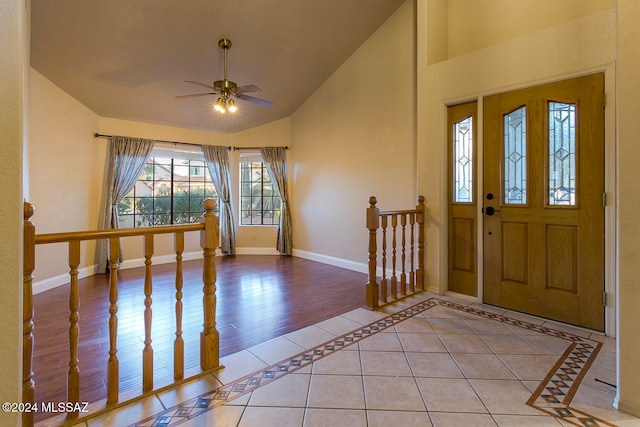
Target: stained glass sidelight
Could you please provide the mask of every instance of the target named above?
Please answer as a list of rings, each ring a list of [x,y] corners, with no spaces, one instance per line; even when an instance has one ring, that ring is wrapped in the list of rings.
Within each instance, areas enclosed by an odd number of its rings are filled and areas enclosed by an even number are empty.
[[[548,102],[549,114],[549,131],[548,135],[549,153],[549,205],[561,205],[576,206],[576,163],[575,104]]]
[[[527,204],[527,191],[526,187],[527,181],[526,155],[527,151],[526,130],[526,106],[522,107],[508,114],[504,115],[504,179],[503,186],[505,204]]]
[[[453,128],[454,149],[453,158],[454,163],[453,172],[453,190],[454,202],[463,203],[473,203],[473,149],[472,126],[472,117],[470,116],[461,121],[454,123]]]

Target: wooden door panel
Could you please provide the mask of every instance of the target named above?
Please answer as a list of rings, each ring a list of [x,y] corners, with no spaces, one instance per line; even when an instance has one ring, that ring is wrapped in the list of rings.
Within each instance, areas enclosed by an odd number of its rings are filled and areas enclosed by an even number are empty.
[[[478,261],[477,230],[476,171],[477,167],[476,152],[476,127],[477,103],[473,102],[449,107],[448,111],[449,145],[448,153],[449,163],[448,172],[449,176],[448,185],[449,200],[448,231],[448,290],[466,295],[477,296],[478,282],[477,270]],[[465,137],[470,145],[466,145],[463,160],[465,168],[463,180],[466,182],[460,184],[455,165],[456,145],[455,125],[467,120],[470,119],[470,130]],[[460,190],[460,186],[465,188],[465,196],[460,200],[456,200],[455,193]]]
[[[484,302],[597,330],[604,330],[604,310],[602,302],[604,287],[604,209],[601,202],[604,189],[604,118],[602,103],[604,86],[604,75],[597,74],[487,97],[484,101],[484,193],[493,197],[484,199]],[[520,180],[523,197],[513,197],[509,189],[515,166],[510,163],[513,159],[520,164]],[[516,135],[520,152],[511,152],[514,143],[510,132],[517,132],[521,116],[526,116],[522,125],[522,136]],[[492,216],[487,215],[489,205],[496,210]]]

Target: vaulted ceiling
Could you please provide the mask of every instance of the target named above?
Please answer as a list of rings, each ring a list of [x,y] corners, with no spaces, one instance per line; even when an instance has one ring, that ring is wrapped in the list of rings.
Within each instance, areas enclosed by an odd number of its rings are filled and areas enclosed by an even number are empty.
[[[376,31],[405,0],[107,0],[31,0],[31,64],[34,69],[100,116],[227,133],[233,133],[289,116],[325,80]],[[216,95],[177,99],[178,95],[207,92],[206,88],[184,82],[190,80],[211,84],[223,78],[223,50],[218,47],[218,40],[229,38],[233,45],[227,52],[227,78],[240,86],[253,84],[263,90],[248,94],[273,102],[270,108],[239,100],[237,113],[220,114],[212,110]]]

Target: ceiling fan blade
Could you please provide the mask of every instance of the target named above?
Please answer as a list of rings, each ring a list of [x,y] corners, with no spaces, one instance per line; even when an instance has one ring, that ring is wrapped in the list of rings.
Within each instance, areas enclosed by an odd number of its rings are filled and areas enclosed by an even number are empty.
[[[259,92],[262,90],[261,89],[254,85],[244,85],[246,86],[241,86],[236,88],[235,91],[236,93],[241,94],[252,92]]]
[[[218,94],[216,92],[212,92],[210,93],[204,93],[192,94],[177,96],[174,98],[180,99],[194,97],[203,96],[214,95]]]
[[[209,89],[214,90],[214,87],[211,85],[194,81],[184,81],[186,82],[196,84],[202,86],[203,86]]]
[[[242,94],[236,94],[236,97],[244,101],[264,106],[268,106],[267,107],[272,105],[272,102],[261,99],[246,95]]]

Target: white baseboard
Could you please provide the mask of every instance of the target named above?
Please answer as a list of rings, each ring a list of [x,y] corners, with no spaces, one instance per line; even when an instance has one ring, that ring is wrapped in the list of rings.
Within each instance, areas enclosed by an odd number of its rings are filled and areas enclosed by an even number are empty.
[[[137,258],[139,259],[125,260],[120,264],[120,269],[124,270],[134,268],[143,267],[145,266],[144,262],[145,262],[144,258]],[[152,261],[153,265],[162,264],[172,263],[176,261],[176,257],[175,254],[168,254],[170,255],[153,256]],[[196,251],[194,252],[187,252],[182,254],[183,261],[188,261],[197,259],[201,259],[203,255],[201,251]]]
[[[263,247],[236,247],[236,255],[280,255],[279,251],[275,248],[267,247],[269,248]]]
[[[62,274],[54,277],[32,282],[32,292],[34,295],[69,283],[70,282],[70,278],[69,274]],[[86,267],[78,269],[78,279],[85,278],[97,273],[97,265],[93,265]]]
[[[331,265],[363,273],[368,273],[368,265],[365,263],[361,263],[316,253],[294,249],[291,255],[306,259]]]

